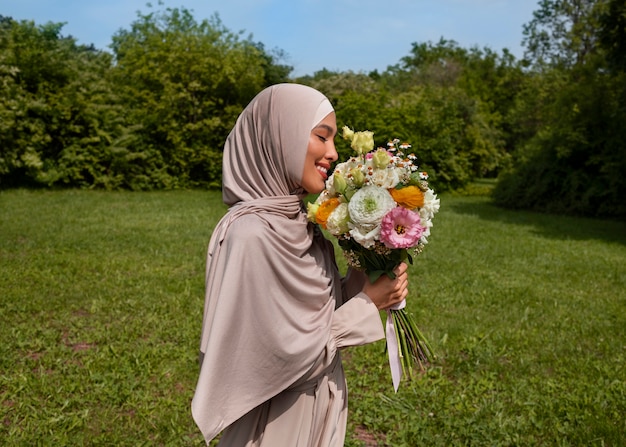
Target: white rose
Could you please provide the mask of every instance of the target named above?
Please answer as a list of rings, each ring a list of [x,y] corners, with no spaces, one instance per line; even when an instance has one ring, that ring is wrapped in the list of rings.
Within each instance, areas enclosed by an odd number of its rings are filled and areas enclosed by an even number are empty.
[[[397,171],[394,169],[377,169],[373,171],[373,175],[369,176],[370,182],[382,188],[389,189],[395,187],[400,181]]]
[[[383,217],[392,209],[396,207],[395,201],[387,189],[376,186],[366,186],[356,191],[352,197],[348,205],[348,209],[351,221],[349,225],[351,236],[361,245],[369,249],[379,237],[380,233],[380,223]]]
[[[379,239],[381,229],[380,225],[363,225],[359,226],[349,223],[350,230],[350,234],[356,242],[366,248],[370,248],[374,245],[375,241]]]
[[[349,173],[352,168],[353,163],[351,161],[347,161],[337,164],[335,167],[332,174],[328,178],[326,181],[326,188],[334,195],[338,194],[337,188],[335,184],[335,174],[339,173],[348,184],[350,184],[349,177]]]
[[[424,218],[421,212],[421,210],[419,214],[420,214],[421,224],[425,229],[423,233],[421,239],[424,244],[428,243],[427,238],[431,234],[430,229],[433,225],[432,221],[429,219]]]
[[[345,233],[349,231],[348,223],[349,219],[348,204],[346,203],[340,203],[332,212],[329,216],[326,223],[326,228],[332,235],[337,236]]]
[[[429,220],[433,218],[434,214],[438,212],[440,207],[440,201],[431,189],[428,189],[424,194],[424,206],[420,210],[420,215],[422,219]]]
[[[337,192],[334,185],[334,176],[336,171],[332,171],[334,172],[327,178],[325,185],[326,187],[325,191],[327,191],[330,195],[334,196],[337,195]]]
[[[318,205],[334,196],[335,195],[330,194],[330,192],[326,189],[325,188],[319,195],[315,201],[315,205],[316,203]]]
[[[351,220],[356,226],[373,225],[379,225],[383,217],[392,209],[396,207],[396,203],[391,195],[386,189],[375,186],[365,186],[357,191],[352,197],[349,203],[349,212]]]

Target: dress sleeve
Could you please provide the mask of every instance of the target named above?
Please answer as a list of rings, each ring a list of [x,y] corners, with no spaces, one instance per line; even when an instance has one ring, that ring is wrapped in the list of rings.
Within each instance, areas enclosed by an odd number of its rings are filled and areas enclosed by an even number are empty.
[[[293,386],[297,386],[320,374],[333,363],[338,351],[343,348],[362,345],[383,339],[385,335],[379,311],[376,306],[365,293],[360,292],[334,311],[330,335],[325,348],[319,355],[309,372],[299,379]]]
[[[374,342],[384,338],[385,334],[379,310],[371,300],[368,295],[362,292],[363,286],[368,277],[364,273],[350,267],[346,274],[341,280],[341,293],[337,295],[336,309],[333,315],[329,344],[332,350],[361,345]],[[333,245],[327,239],[322,239],[332,260],[334,268],[339,276],[338,269],[334,259]]]
[[[364,273],[359,271],[349,267],[345,277],[343,277],[341,281],[342,289],[342,304],[348,301],[352,297],[356,296],[362,289],[367,277]]]
[[[385,335],[379,310],[366,293],[359,292],[340,307],[334,312],[331,333],[337,348],[342,348],[361,345],[374,342],[383,339]]]

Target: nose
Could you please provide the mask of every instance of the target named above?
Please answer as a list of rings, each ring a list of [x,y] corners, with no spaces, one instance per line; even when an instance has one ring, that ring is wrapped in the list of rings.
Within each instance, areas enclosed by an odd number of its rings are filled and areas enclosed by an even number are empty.
[[[332,162],[335,162],[338,158],[338,154],[335,146],[334,139],[333,141],[332,139],[328,141],[329,145],[326,155],[326,158]]]

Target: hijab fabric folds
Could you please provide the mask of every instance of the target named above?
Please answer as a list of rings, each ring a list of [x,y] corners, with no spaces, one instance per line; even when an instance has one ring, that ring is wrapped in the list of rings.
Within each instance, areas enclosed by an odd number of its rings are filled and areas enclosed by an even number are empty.
[[[332,317],[341,292],[332,253],[308,223],[302,207],[300,184],[311,130],[333,110],[328,100],[315,89],[296,84],[277,84],[259,93],[241,114],[225,143],[223,169],[223,201],[231,207],[215,229],[209,244],[206,277],[206,294],[200,348],[202,361],[198,383],[192,403],[192,414],[207,442],[231,424],[261,404],[292,386],[298,387],[305,378],[313,374],[330,336]]]

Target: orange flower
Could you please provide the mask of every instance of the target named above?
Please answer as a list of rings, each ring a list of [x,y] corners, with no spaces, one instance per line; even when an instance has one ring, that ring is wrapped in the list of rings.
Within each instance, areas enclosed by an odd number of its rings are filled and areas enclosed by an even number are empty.
[[[424,206],[424,193],[417,187],[412,185],[398,189],[393,188],[389,190],[389,191],[395,201],[401,206],[408,209],[413,210]]]
[[[318,209],[315,215],[316,222],[324,228],[326,228],[327,219],[332,212],[337,208],[341,201],[337,198],[330,198],[320,204]]]

